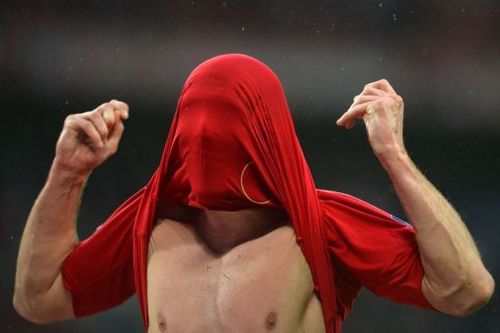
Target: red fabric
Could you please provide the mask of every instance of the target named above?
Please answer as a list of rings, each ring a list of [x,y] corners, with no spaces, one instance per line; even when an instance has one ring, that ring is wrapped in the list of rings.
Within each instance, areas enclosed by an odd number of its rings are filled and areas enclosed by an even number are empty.
[[[341,323],[350,311],[354,300],[362,286],[379,296],[390,299],[395,302],[410,304],[426,309],[433,310],[432,306],[428,303],[421,291],[421,285],[424,273],[415,239],[415,231],[409,224],[370,204],[352,196],[337,192],[318,190],[319,199],[325,218],[325,230],[328,248],[334,269],[337,303],[337,314]]]
[[[312,272],[317,294],[322,302],[323,314],[328,332],[339,332],[341,324],[362,284],[377,293],[399,301],[428,307],[420,291],[420,283],[423,275],[412,229],[393,220],[390,215],[351,197],[332,192],[317,191],[314,182],[298,141],[284,93],[278,78],[267,66],[249,56],[232,54],[209,59],[194,70],[185,83],[170,130],[159,167],[147,185],[119,207],[91,237],[81,243],[65,261],[62,271],[65,285],[72,294],[76,316],[98,312],[122,302],[135,291],[138,295],[145,326],[148,327],[146,271],[147,267],[147,250],[158,201],[180,203],[203,209],[226,210],[237,210],[255,207],[278,207],[286,210],[295,231],[297,239]]]

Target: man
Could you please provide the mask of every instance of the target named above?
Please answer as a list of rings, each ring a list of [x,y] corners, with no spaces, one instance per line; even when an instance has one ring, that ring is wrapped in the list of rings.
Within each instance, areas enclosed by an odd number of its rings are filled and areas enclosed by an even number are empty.
[[[251,57],[233,54],[216,57],[204,62],[191,73],[182,91],[160,165],[148,184],[125,202],[86,241],[78,242],[75,224],[80,197],[90,172],[116,151],[128,115],[128,105],[114,100],[103,104],[93,111],[69,116],[57,144],[56,155],[46,184],[32,210],[21,241],[16,278],[14,306],[21,315],[35,323],[46,323],[93,314],[121,303],[135,292],[139,300],[146,330],[153,332],[257,332],[273,330],[279,332],[340,332],[341,325],[362,285],[388,299],[459,316],[469,314],[488,301],[494,289],[493,279],[484,267],[470,234],[454,209],[415,167],[405,151],[402,132],[403,102],[386,80],[369,83],[336,124],[350,129],[359,118],[365,122],[370,145],[391,179],[412,226],[365,202],[344,194],[316,189],[296,136],[284,93],[277,77],[268,67]]]

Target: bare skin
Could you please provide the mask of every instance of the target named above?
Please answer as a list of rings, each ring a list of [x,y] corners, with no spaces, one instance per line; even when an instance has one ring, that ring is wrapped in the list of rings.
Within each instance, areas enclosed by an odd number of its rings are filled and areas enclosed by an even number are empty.
[[[209,211],[195,211],[183,216],[176,215],[177,221],[163,218],[159,219],[153,230],[149,246],[148,278],[149,332],[296,332],[325,332],[321,306],[314,293],[311,273],[303,255],[296,242],[294,231],[283,213],[270,210],[248,210],[235,212]]]
[[[151,237],[148,268],[150,332],[175,331],[265,331],[290,332],[304,330],[314,332],[324,331],[319,302],[313,294],[310,272],[296,244],[293,232],[282,217],[270,211],[204,212],[161,212]],[[406,152],[402,137],[403,101],[386,80],[368,84],[350,108],[338,121],[337,125],[352,128],[358,118],[365,122],[370,146],[391,179],[409,219],[414,226],[425,274],[422,284],[423,294],[436,309],[452,315],[463,316],[475,311],[491,297],[495,282],[483,265],[478,251],[470,234],[456,211],[415,166]],[[63,287],[60,270],[62,262],[78,242],[75,223],[81,194],[91,172],[116,151],[124,128],[123,121],[128,118],[128,105],[112,100],[93,111],[68,117],[58,142],[54,161],[47,181],[30,213],[20,245],[13,303],[19,314],[31,321],[44,324],[74,317],[70,295]]]

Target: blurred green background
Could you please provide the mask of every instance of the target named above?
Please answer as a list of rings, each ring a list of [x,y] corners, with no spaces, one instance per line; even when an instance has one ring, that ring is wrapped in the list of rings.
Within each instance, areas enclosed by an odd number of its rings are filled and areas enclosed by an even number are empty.
[[[95,317],[47,326],[38,326],[28,323],[16,314],[11,305],[16,256],[23,227],[32,204],[43,184],[53,157],[55,144],[67,114],[86,111],[113,97],[128,102],[132,110],[118,154],[94,172],[86,189],[78,225],[80,238],[85,238],[126,198],[146,183],[159,161],[179,92],[187,75],[202,60],[222,53],[237,52],[250,54],[270,65],[280,77],[287,93],[300,140],[318,186],[353,194],[397,215],[404,216],[390,183],[370,150],[362,123],[350,132],[336,127],[335,121],[348,107],[366,82],[387,78],[406,102],[405,135],[407,148],[418,166],[457,208],[473,234],[486,264],[497,280],[500,276],[499,217],[500,213],[500,3],[493,0],[467,1],[287,1],[283,0],[225,1],[41,1],[3,1],[0,5],[0,264],[0,332],[141,332],[139,309],[134,298],[122,306]],[[498,295],[476,315],[460,319],[393,304],[363,291],[344,327],[344,332],[499,332]]]

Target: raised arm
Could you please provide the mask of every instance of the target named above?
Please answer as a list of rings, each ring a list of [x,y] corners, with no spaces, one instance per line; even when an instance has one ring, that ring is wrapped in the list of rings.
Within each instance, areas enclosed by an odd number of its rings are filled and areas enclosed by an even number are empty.
[[[403,100],[385,79],[366,85],[362,93],[354,98],[354,102],[346,113],[337,121],[337,125],[351,129],[355,124],[357,119],[362,119],[366,126],[369,142],[375,154],[389,176],[408,218],[416,231],[416,238],[425,275],[422,284],[422,291],[429,302],[436,309],[448,314],[460,316],[470,314],[483,305],[490,299],[494,289],[493,279],[482,263],[480,255],[472,237],[458,214],[452,206],[416,167],[406,152],[403,140]]]
[[[46,183],[33,206],[23,233],[18,255],[13,302],[15,310],[25,318],[36,323],[43,324],[74,317],[71,296],[64,288],[60,272],[63,261],[72,251],[78,241],[76,222],[79,205],[85,184],[92,170],[116,152],[124,128],[123,120],[128,118],[128,107],[125,103],[114,100],[100,106],[93,111],[67,116],[63,129],[56,146],[56,153]]]

